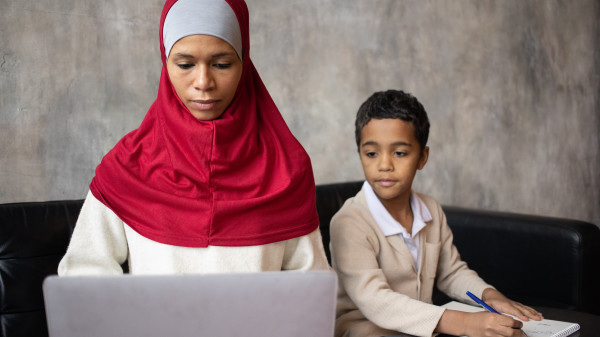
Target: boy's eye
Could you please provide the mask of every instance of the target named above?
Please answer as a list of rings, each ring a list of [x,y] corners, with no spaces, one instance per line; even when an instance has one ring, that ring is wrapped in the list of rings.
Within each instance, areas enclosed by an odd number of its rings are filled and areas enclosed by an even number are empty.
[[[371,158],[375,157],[376,156],[376,152],[365,152],[365,156]]]
[[[396,151],[394,154],[399,157],[402,157],[407,155],[406,152]]]
[[[181,64],[177,64],[177,66],[181,69],[186,70],[191,68],[192,66],[193,68],[193,64],[183,63]]]

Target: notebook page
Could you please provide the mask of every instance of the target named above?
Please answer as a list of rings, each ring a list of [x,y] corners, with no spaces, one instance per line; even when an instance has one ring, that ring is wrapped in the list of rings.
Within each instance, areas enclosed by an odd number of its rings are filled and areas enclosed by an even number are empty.
[[[523,323],[523,327],[522,330],[530,337],[565,337],[580,329],[580,327],[577,323],[573,323],[553,320],[544,319],[540,321],[531,320]],[[473,312],[484,311],[484,309],[480,307],[470,305],[455,301],[453,301],[442,305],[442,307],[454,310],[468,312]]]

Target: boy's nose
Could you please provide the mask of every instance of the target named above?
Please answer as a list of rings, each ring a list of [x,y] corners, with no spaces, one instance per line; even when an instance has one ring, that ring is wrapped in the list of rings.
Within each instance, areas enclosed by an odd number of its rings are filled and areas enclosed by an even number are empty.
[[[391,158],[389,155],[381,155],[378,164],[378,169],[381,171],[391,171],[393,170],[393,166]]]

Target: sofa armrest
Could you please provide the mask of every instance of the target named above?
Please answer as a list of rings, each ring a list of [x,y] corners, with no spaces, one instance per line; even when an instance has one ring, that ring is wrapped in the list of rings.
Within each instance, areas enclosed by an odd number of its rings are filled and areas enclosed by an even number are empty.
[[[508,297],[526,304],[562,308],[600,314],[597,304],[600,300],[600,230],[596,225],[586,222],[568,219],[469,209],[464,208],[443,206],[448,222],[454,234],[454,242],[463,260],[485,280],[494,286]]]

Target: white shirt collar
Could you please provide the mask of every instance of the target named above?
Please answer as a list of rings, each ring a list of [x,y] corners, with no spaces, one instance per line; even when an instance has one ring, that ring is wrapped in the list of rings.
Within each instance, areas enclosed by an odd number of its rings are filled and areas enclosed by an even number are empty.
[[[383,205],[368,182],[364,181],[363,188],[368,206],[371,214],[382,231],[385,236],[400,234],[405,238],[413,238],[426,226],[426,222],[431,221],[432,217],[427,207],[420,197],[413,191],[411,191],[410,204],[413,214],[413,219],[412,234],[409,234],[403,226],[399,222],[395,220]]]

